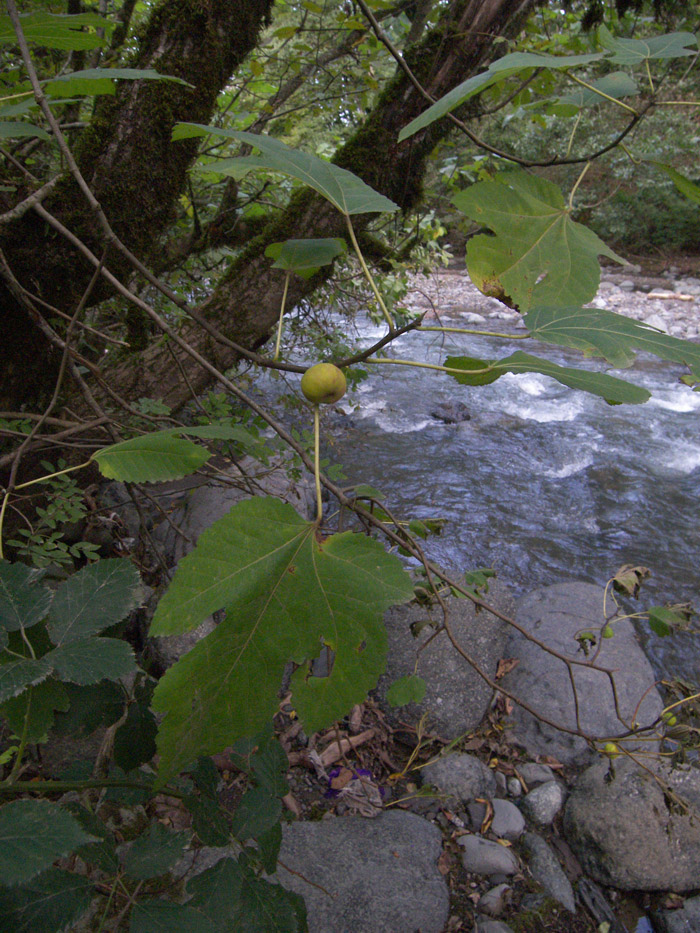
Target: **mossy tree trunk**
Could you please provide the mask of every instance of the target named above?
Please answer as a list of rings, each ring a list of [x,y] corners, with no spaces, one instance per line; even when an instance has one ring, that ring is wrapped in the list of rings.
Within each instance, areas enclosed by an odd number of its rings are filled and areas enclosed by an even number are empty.
[[[101,102],[78,153],[80,165],[118,235],[146,261],[169,222],[175,198],[179,195],[195,150],[184,143],[170,144],[171,125],[179,120],[207,123],[218,90],[255,42],[259,26],[268,13],[271,0],[199,3],[192,0],[167,0],[155,12],[142,39],[137,67],[155,67],[196,84],[195,91],[144,82],[122,88],[115,99]],[[211,297],[198,311],[231,340],[252,350],[266,341],[273,330],[279,311],[284,278],[263,255],[267,244],[290,237],[346,236],[344,219],[312,191],[295,194],[288,208],[254,240],[220,280]],[[368,118],[333,160],[408,210],[419,200],[427,156],[450,127],[445,119],[399,145],[397,132],[428,105],[402,70],[398,70]],[[482,67],[492,56],[494,39],[516,34],[537,0],[453,0],[436,27],[406,53],[406,61],[428,92],[437,98]],[[74,308],[94,270],[35,216],[29,215],[0,241],[16,276],[31,291],[68,310]],[[175,409],[210,381],[210,375],[177,347],[166,347],[161,341],[109,368],[109,384],[125,398],[158,397]],[[46,376],[47,348],[39,331],[27,322],[26,314],[12,302],[13,310],[0,324],[0,336],[13,363],[0,388],[0,408],[17,410],[20,402],[35,406],[52,384]],[[100,234],[69,180],[46,205],[100,255]],[[234,364],[237,355],[193,322],[180,331],[189,344],[221,369]],[[320,277],[305,282],[293,276],[286,306],[291,307],[318,287]],[[42,362],[41,379],[33,387],[26,378],[27,354]],[[357,231],[368,225],[369,217],[353,217]],[[220,37],[228,32],[240,40],[228,44]],[[119,270],[119,260],[109,254],[110,267]]]
[[[138,50],[128,65],[178,77],[193,87],[152,81],[121,82],[115,96],[98,98],[91,124],[79,141],[75,154],[80,168],[118,237],[147,264],[158,244],[158,238],[173,220],[175,202],[185,185],[188,170],[197,154],[197,141],[171,143],[172,126],[178,121],[209,122],[218,95],[246,56],[257,46],[260,30],[269,17],[273,0],[163,0],[155,9],[138,39]],[[64,312],[73,312],[95,270],[68,242],[53,231],[32,210],[15,223],[0,228],[0,248],[20,285]],[[55,365],[43,335],[0,282],[0,345],[3,349],[4,365],[0,385],[0,408],[17,410],[22,404],[36,405],[52,387]],[[106,248],[103,235],[75,181],[68,175],[45,202],[45,207],[100,257]],[[122,275],[129,267],[113,249],[107,255],[111,270]],[[93,301],[105,296],[104,289],[94,292]]]

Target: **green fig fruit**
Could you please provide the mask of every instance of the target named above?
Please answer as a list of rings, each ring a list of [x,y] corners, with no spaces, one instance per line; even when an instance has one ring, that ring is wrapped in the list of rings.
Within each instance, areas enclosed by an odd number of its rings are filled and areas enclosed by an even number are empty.
[[[307,400],[315,404],[331,404],[337,402],[345,394],[347,386],[345,375],[339,368],[330,363],[319,363],[306,370],[301,380],[301,389]]]

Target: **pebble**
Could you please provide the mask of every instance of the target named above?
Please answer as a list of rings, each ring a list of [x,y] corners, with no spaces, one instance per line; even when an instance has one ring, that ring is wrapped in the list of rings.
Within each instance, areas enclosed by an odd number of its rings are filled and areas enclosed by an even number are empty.
[[[525,820],[520,810],[512,802],[501,799],[492,800],[493,815],[489,831],[498,837],[512,841],[517,840],[525,829]],[[473,802],[468,805],[468,810],[472,825],[478,832],[486,815],[486,807],[482,803]]]
[[[556,781],[550,781],[529,792],[522,800],[522,808],[528,818],[540,825],[550,825],[554,820],[564,804],[565,798],[565,791],[562,785]]]
[[[521,796],[523,792],[521,783],[518,779],[513,777],[508,779],[507,784],[507,789],[510,796],[517,798]]]
[[[498,917],[506,908],[512,889],[508,884],[503,883],[492,888],[484,894],[478,903],[478,911],[486,914],[492,917]]]
[[[473,834],[460,837],[457,841],[463,849],[462,858],[463,865],[467,871],[486,876],[515,874],[518,870],[518,862],[511,849],[495,842]]]
[[[538,785],[555,780],[555,774],[549,766],[537,763],[526,763],[517,767],[518,772],[522,777],[527,787],[531,790]]]
[[[451,754],[443,757],[422,769],[423,782],[434,785],[439,792],[456,796],[465,802],[478,797],[492,798],[496,791],[496,781],[492,772],[477,757],[466,754]]]

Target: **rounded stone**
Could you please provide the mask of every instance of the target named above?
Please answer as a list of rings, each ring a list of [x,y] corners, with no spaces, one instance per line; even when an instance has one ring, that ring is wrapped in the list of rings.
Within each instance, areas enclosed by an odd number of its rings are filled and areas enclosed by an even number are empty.
[[[554,820],[564,804],[566,793],[563,787],[559,782],[553,780],[540,785],[526,795],[522,800],[521,806],[527,817],[539,825],[550,825]]]
[[[505,909],[512,889],[509,885],[502,883],[492,888],[483,895],[478,903],[478,911],[492,917],[498,917]]]
[[[496,782],[493,774],[477,757],[466,754],[452,754],[441,758],[422,769],[423,782],[434,785],[439,792],[456,797],[465,802],[469,801],[477,797],[493,798],[496,791]]]
[[[459,838],[458,843],[463,848],[462,861],[466,871],[486,876],[499,875],[512,875],[518,871],[518,862],[511,849],[477,835],[470,834]]]

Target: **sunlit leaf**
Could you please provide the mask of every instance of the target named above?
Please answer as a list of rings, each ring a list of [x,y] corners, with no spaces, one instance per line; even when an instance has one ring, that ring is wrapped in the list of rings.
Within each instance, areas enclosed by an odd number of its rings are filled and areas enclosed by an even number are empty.
[[[169,774],[203,754],[214,754],[241,737],[253,735],[269,723],[278,703],[277,693],[285,665],[289,659],[300,665],[316,657],[324,643],[336,653],[333,668],[328,678],[296,678],[293,684],[294,705],[311,732],[343,715],[374,686],[383,667],[386,638],[382,617],[385,607],[412,598],[412,583],[397,560],[371,539],[348,532],[318,541],[316,524],[304,521],[290,506],[275,499],[258,497],[240,503],[199,537],[196,548],[180,562],[170,588],[158,605],[150,635],[160,636],[190,631],[214,611],[226,607],[226,618],[166,673],[155,690],[153,706],[165,715],[158,737],[162,774]]]
[[[111,22],[94,13],[65,14],[56,14],[43,12],[20,14],[21,26],[26,39],[39,47],[66,50],[84,50],[98,48],[104,45],[107,40],[104,35],[100,36],[95,30],[99,28],[103,30],[111,28]],[[16,44],[15,31],[8,15],[0,15],[0,43]]]
[[[5,885],[21,884],[31,880],[35,875],[51,866],[54,860],[71,852],[80,845],[94,841],[93,837],[84,832],[76,820],[57,804],[48,801],[25,798],[6,804],[0,808],[0,876]]]
[[[230,139],[253,146],[260,151],[259,166],[271,171],[281,172],[295,178],[314,189],[333,204],[338,210],[347,215],[377,212],[393,212],[399,209],[396,204],[367,185],[355,175],[348,171],[314,156],[288,146],[279,140],[269,136],[191,123],[180,123],[174,127],[172,139],[176,140],[208,135]],[[216,171],[218,166],[214,163],[207,166],[207,170]]]
[[[50,611],[48,629],[52,642],[57,645],[83,639],[89,635],[95,634],[122,620],[129,612],[139,604],[140,595],[138,571],[129,560],[118,558],[104,560],[88,565],[70,577],[58,588]]]
[[[516,52],[507,55],[491,64],[487,71],[470,77],[440,99],[406,126],[399,134],[400,142],[439,119],[488,87],[503,79],[517,74],[527,69],[541,68],[559,70],[577,66],[598,60],[603,57],[600,53],[583,55],[561,56],[523,52]]]
[[[600,356],[618,368],[630,367],[636,358],[635,350],[651,353],[665,360],[686,365],[700,380],[700,344],[670,336],[644,323],[605,309],[572,307],[537,307],[528,312],[523,321],[533,337],[541,341],[582,350],[586,356]]]
[[[446,359],[445,367],[462,371],[451,374],[459,383],[469,385],[484,385],[486,380],[479,370],[490,369],[488,382],[492,382],[507,372],[514,374],[529,373],[538,373],[549,376],[567,387],[587,392],[598,396],[612,404],[639,404],[647,401],[651,395],[648,391],[633,384],[606,374],[568,367],[563,367],[550,361],[521,352],[517,352],[506,358],[495,362],[480,361],[468,358],[452,357]],[[473,375],[472,370],[478,371]]]
[[[524,311],[536,304],[565,305],[590,301],[596,294],[600,280],[599,253],[621,263],[625,262],[589,229],[573,221],[568,207],[559,188],[547,180],[523,171],[501,173],[493,180],[478,182],[454,197],[454,204],[473,220],[490,228],[496,236],[480,235],[469,240],[467,247],[467,267],[474,284],[485,294],[500,298]]]
[[[210,452],[203,447],[185,439],[174,436],[172,432],[167,431],[141,436],[104,448],[96,453],[92,457],[105,477],[130,482],[156,482],[178,479],[190,474],[207,462],[210,457]]]
[[[662,60],[695,55],[698,43],[696,37],[690,32],[677,32],[645,39],[616,38],[604,24],[598,28],[598,39],[601,46],[614,54],[607,59],[617,64],[636,65],[648,60],[657,59]]]

